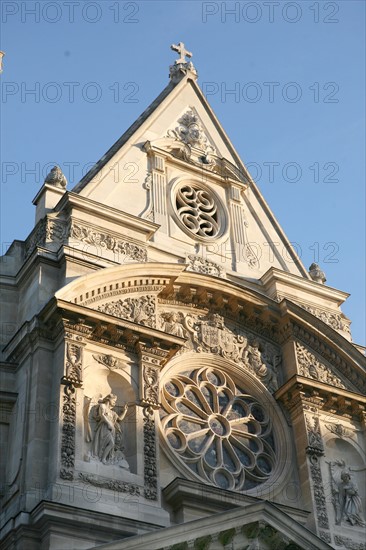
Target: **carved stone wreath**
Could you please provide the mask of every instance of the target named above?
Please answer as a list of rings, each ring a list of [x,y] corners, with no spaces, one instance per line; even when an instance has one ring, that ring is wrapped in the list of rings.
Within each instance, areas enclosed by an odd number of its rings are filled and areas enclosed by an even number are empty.
[[[220,488],[238,491],[246,491],[261,485],[270,478],[275,468],[275,460],[276,444],[269,407],[263,407],[256,398],[238,388],[228,374],[216,368],[204,367],[172,376],[165,384],[162,390],[161,400],[162,406],[160,413],[162,431],[170,449],[201,479]]]
[[[192,234],[199,240],[209,240],[217,238],[221,236],[225,230],[224,215],[224,207],[219,203],[219,199],[208,189],[201,185],[194,183],[186,183],[179,186],[175,193],[173,201],[173,207],[176,213],[179,224],[185,231]]]

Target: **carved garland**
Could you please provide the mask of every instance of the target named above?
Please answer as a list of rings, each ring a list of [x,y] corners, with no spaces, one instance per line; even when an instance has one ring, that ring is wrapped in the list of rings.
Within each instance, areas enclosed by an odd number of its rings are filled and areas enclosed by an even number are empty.
[[[144,441],[144,495],[147,500],[157,500],[157,472],[156,449],[156,430],[155,425],[154,412],[151,407],[145,407],[143,412],[144,416],[144,428],[143,426]]]
[[[79,479],[83,482],[98,487],[104,488],[115,491],[125,493],[132,495],[141,495],[141,488],[137,485],[117,480],[99,478],[99,477],[91,475],[92,474],[79,473]]]

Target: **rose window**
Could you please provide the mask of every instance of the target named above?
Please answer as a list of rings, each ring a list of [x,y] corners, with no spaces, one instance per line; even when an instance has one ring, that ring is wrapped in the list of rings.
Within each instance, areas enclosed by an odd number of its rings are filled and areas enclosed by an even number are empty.
[[[249,490],[267,481],[271,476],[275,466],[275,439],[268,407],[264,407],[256,398],[239,389],[227,374],[213,368],[200,368],[193,371],[175,375],[167,381],[162,389],[161,423],[163,432],[170,448],[193,472],[205,481],[224,489],[243,491]]]
[[[198,237],[203,238],[214,238],[219,236],[222,231],[218,202],[211,192],[205,189],[192,185],[187,184],[180,187],[176,192],[175,207],[179,220],[183,227],[193,233]]]

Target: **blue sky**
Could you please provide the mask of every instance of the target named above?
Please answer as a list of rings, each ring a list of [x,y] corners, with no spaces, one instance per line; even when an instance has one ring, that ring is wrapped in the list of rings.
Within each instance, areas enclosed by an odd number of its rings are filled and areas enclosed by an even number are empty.
[[[365,345],[365,106],[365,3],[361,1],[234,2],[164,1],[80,1],[20,2],[3,0],[1,7],[1,48],[6,54],[1,82],[1,166],[2,252],[15,239],[24,239],[33,227],[34,209],[31,203],[51,166],[58,162],[69,181],[69,190],[103,154],[168,83],[168,66],[176,59],[169,44],[183,41],[193,54],[193,61],[199,73],[199,83],[215,112],[290,240],[296,244],[306,267],[317,260],[325,271],[328,285],[352,293],[342,310],[351,318],[354,341]]]

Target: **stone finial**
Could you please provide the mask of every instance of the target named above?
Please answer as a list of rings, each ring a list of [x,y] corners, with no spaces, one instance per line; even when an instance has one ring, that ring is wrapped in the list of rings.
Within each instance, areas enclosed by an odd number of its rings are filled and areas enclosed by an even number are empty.
[[[325,274],[320,268],[318,264],[314,263],[312,263],[309,268],[309,274],[313,281],[323,284],[327,281],[326,280]]]
[[[171,49],[179,54],[180,57],[175,61],[174,65],[170,65],[170,77],[172,81],[177,81],[181,79],[185,75],[189,72],[197,79],[197,73],[194,67],[192,62],[189,62],[186,58],[192,58],[192,53],[186,50],[185,46],[183,42],[179,42],[178,44],[172,44]]]
[[[3,58],[5,54],[5,52],[1,51],[0,52],[0,75],[3,71],[3,67],[2,65],[3,61]]]
[[[55,165],[57,166],[54,166],[46,177],[44,183],[47,184],[52,185],[56,187],[65,189],[67,185],[67,180],[65,176],[59,166]]]

